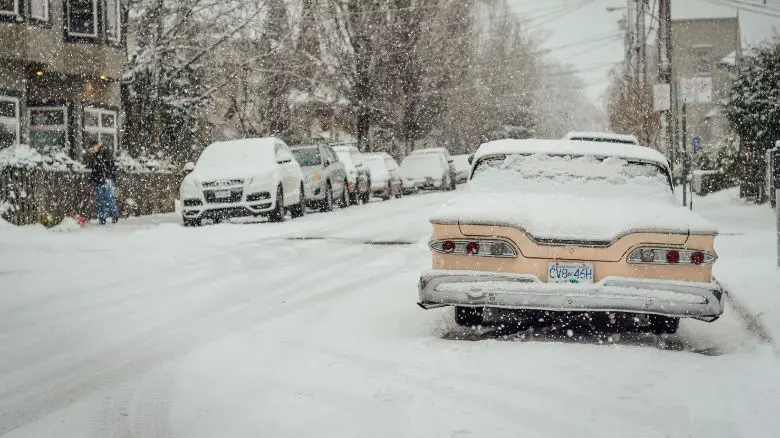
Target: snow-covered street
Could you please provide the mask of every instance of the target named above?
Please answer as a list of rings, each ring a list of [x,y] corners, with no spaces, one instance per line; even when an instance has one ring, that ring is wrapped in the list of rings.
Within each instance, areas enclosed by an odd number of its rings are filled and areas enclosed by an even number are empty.
[[[701,212],[720,226],[723,234],[715,243],[721,260],[715,271],[738,301],[738,311],[730,304],[722,318],[712,324],[683,320],[678,334],[667,338],[640,334],[624,334],[606,338],[577,333],[562,336],[477,332],[456,328],[449,309],[425,311],[416,306],[418,274],[430,265],[428,217],[454,194],[434,193],[359,206],[281,223],[232,223],[194,229],[181,227],[175,215],[132,219],[113,226],[58,233],[38,227],[15,228],[0,222],[0,435],[11,437],[517,437],[605,437],[772,437],[780,435],[780,357],[772,338],[780,338],[780,276],[769,251],[774,237],[769,208],[741,205],[726,192],[700,200]]]

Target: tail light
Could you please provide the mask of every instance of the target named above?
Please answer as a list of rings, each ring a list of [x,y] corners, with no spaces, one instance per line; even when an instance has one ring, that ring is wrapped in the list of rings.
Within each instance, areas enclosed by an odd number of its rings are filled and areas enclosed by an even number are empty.
[[[518,256],[518,251],[510,242],[496,239],[447,239],[445,240],[435,240],[430,243],[430,248],[436,252],[450,254],[468,255],[488,257],[514,258]]]
[[[652,247],[645,247],[632,250],[627,258],[627,262],[633,264],[662,264],[667,265],[671,264],[692,265],[712,264],[718,259],[715,254],[703,251],[691,249]]]

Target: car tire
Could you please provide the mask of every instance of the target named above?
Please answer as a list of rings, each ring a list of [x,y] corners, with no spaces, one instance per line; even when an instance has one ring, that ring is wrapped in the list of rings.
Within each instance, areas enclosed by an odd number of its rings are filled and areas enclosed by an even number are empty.
[[[327,183],[325,195],[325,200],[321,201],[320,212],[329,212],[333,210],[333,203],[334,205],[332,185],[328,181]]]
[[[278,186],[277,192],[277,196],[275,209],[269,214],[269,220],[272,222],[283,222],[285,218],[284,198],[282,188]]]
[[[361,196],[363,204],[366,204],[370,202],[371,194],[371,181],[369,180],[367,184],[367,187],[365,192],[361,194]]]
[[[404,190],[401,186],[395,194],[395,198],[402,198],[404,194]]]
[[[339,203],[339,207],[341,208],[345,208],[349,207],[350,203],[350,196],[348,188],[348,182],[345,180],[343,183],[343,192],[340,198]]]
[[[306,205],[305,201],[304,188],[301,184],[300,190],[299,203],[295,205],[290,208],[292,218],[299,218],[305,216]]]
[[[484,315],[484,308],[478,307],[455,307],[455,323],[461,326],[472,327],[482,325],[484,320],[483,313]]]
[[[199,219],[193,219],[183,218],[183,226],[186,227],[199,227],[202,225],[202,221]]]
[[[650,326],[651,330],[654,334],[660,335],[665,334],[672,334],[676,333],[679,327],[680,318],[672,317],[666,317],[658,315],[649,315]]]
[[[386,201],[392,198],[392,187],[390,183],[388,183],[386,192],[384,193],[382,197],[383,201]]]

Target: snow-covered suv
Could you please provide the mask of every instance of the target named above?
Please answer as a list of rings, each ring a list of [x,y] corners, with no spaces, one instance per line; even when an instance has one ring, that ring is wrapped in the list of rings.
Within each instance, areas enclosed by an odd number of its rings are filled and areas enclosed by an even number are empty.
[[[230,217],[266,216],[272,221],[283,222],[286,209],[291,212],[292,217],[304,216],[303,174],[286,143],[276,138],[268,137],[217,142],[210,145],[202,152],[193,171],[184,178],[180,190],[184,226],[199,226],[204,218],[217,222]]]

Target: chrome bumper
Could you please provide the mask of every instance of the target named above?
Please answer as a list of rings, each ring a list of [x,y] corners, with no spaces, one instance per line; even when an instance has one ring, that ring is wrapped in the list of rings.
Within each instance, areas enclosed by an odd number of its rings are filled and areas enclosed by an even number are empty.
[[[639,279],[620,277],[609,277],[592,284],[566,284],[544,283],[538,277],[530,275],[468,271],[434,270],[423,273],[419,283],[419,305],[426,309],[447,306],[487,307],[526,310],[621,312],[655,314],[671,317],[687,317],[710,321],[717,319],[724,311],[724,291],[717,282],[710,283]]]

